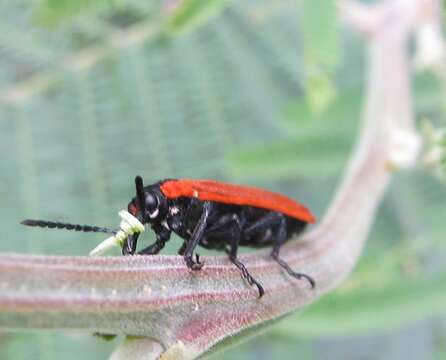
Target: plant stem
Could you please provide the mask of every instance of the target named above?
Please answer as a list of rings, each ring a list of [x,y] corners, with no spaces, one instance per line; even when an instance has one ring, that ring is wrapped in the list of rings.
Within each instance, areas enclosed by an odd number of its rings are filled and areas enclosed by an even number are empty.
[[[130,352],[134,359],[155,359],[162,353],[163,358],[188,359],[196,358],[220,342],[242,331],[267,325],[288,313],[301,309],[335,287],[349,274],[359,257],[382,196],[391,177],[391,169],[413,162],[416,156],[418,138],[414,128],[410,87],[410,75],[407,52],[408,37],[415,24],[417,8],[423,1],[404,1],[394,0],[369,9],[350,2],[344,2],[340,10],[353,26],[366,23],[369,48],[369,68],[361,131],[350,165],[327,213],[317,227],[297,241],[292,241],[283,247],[281,255],[293,268],[310,275],[316,280],[316,290],[311,290],[306,281],[297,281],[291,278],[264,252],[241,256],[240,260],[264,286],[265,296],[258,300],[257,290],[247,285],[242,279],[238,271],[225,256],[203,258],[205,265],[200,272],[189,272],[182,258],[177,256],[146,256],[93,258],[83,257],[0,255],[0,329],[82,329],[87,331],[142,336],[157,340],[137,339],[128,340],[112,355],[112,359],[125,359]]]

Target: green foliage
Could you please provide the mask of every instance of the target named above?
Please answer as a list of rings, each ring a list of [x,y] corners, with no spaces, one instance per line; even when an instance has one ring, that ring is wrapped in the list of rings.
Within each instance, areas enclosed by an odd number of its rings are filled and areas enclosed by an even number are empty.
[[[336,1],[332,0],[303,0],[302,4],[300,20],[302,49],[304,56],[304,86],[307,100],[312,111],[319,112],[324,110],[334,98],[336,93],[335,86],[333,82],[333,76],[339,61],[340,44],[338,34]]]
[[[207,23],[220,14],[228,7],[233,0],[215,0],[211,1],[205,0],[182,0],[169,16],[167,22],[167,28],[169,33],[173,34],[182,33],[186,31],[190,31],[202,25]]]
[[[426,279],[422,278],[413,280],[407,279],[401,279],[379,289],[369,289],[365,288],[345,294],[341,292],[325,297],[319,302],[299,316],[293,316],[277,326],[274,331],[275,334],[289,337],[312,336],[352,336],[368,332],[391,331],[407,324],[412,324],[418,320],[443,314],[446,297],[446,289],[445,285],[446,275]]]
[[[274,142],[264,146],[249,147],[248,149],[241,150],[234,155],[230,155],[228,159],[228,176],[247,179],[252,178],[277,179],[294,178],[297,174],[301,177],[319,177],[332,176],[338,173],[345,161],[345,157],[349,152],[351,145],[351,141],[347,138],[337,135],[333,135],[329,137],[325,134],[313,134]],[[315,142],[321,144],[316,148],[312,147]]]
[[[409,276],[402,276],[391,278],[393,274],[388,272],[386,267],[382,270],[380,261],[374,263],[349,280],[346,285],[334,294],[327,295],[316,304],[303,313],[292,316],[276,326],[272,333],[277,335],[289,337],[314,336],[351,336],[371,332],[390,331],[426,318],[443,314],[446,297],[446,273],[428,277],[421,273],[413,278]],[[372,284],[368,284],[368,276],[375,279]],[[382,281],[377,287],[377,279]]]
[[[296,176],[310,178],[319,178],[338,174],[345,164],[345,160],[352,146],[355,132],[355,121],[358,116],[361,97],[361,91],[357,89],[343,91],[336,100],[322,113],[316,113],[311,110],[307,102],[302,100],[294,102],[286,108],[284,114],[287,125],[292,135],[280,140],[265,144],[243,147],[229,153],[227,160],[228,173],[230,177],[245,178],[254,178],[277,179],[292,178]],[[329,121],[325,118],[329,116]],[[317,148],[313,144],[318,144]]]
[[[37,10],[36,16],[44,22],[44,23],[54,25],[59,24],[64,20],[83,14],[87,14],[93,10],[108,9],[118,6],[122,4],[122,0],[75,0],[77,1],[69,0],[42,0]]]

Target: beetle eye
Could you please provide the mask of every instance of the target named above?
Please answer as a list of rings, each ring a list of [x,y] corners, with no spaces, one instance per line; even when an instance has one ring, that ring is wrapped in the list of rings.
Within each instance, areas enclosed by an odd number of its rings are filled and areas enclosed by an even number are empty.
[[[138,209],[134,200],[134,198],[128,205],[128,212],[132,214],[133,216],[137,216],[136,215],[138,211]]]
[[[145,199],[145,203],[146,209],[148,209],[151,213],[158,208],[158,201],[156,197],[151,193],[147,193]]]

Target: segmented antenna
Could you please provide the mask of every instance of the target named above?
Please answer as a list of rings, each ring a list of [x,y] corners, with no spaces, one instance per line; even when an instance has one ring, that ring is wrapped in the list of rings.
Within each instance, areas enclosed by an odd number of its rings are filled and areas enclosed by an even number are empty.
[[[38,220],[27,219],[21,222],[21,224],[26,226],[47,228],[54,229],[52,228],[71,230],[75,231],[90,232],[99,232],[103,233],[116,234],[118,230],[108,228],[89,225],[83,225],[67,223],[55,222],[42,220]]]

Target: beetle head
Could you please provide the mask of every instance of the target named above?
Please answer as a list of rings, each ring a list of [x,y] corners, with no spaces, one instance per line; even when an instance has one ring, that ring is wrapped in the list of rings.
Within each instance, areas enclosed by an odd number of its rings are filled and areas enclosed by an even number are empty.
[[[142,223],[153,223],[161,221],[165,216],[167,212],[167,202],[159,187],[159,184],[156,184],[144,187],[142,178],[138,175],[135,179],[136,192],[136,196],[132,199],[128,205],[128,211]]]

